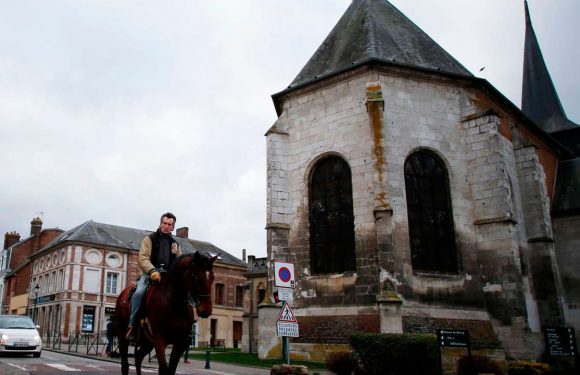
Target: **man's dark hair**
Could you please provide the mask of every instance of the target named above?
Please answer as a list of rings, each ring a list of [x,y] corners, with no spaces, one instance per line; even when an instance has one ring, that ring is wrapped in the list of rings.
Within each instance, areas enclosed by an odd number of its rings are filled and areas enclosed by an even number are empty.
[[[173,219],[174,225],[176,222],[176,216],[173,214],[169,212],[167,212],[160,216],[160,222],[164,220],[163,219],[164,217],[168,218]]]

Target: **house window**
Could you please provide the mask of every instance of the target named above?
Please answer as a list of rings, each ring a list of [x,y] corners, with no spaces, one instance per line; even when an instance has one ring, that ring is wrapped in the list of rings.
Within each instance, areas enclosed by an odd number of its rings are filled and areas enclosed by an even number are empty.
[[[98,269],[85,268],[83,279],[83,291],[91,293],[99,293],[99,287],[100,273]]]
[[[64,290],[64,271],[62,268],[58,270],[58,290],[60,291]]]
[[[311,176],[309,193],[310,253],[311,272],[315,274],[336,273],[356,270],[354,224],[351,173],[350,168],[344,160],[338,157],[332,156],[320,160],[314,168]]]
[[[105,287],[106,294],[118,294],[119,276],[119,274],[117,273],[108,272],[106,276],[106,289]]]
[[[458,269],[456,252],[452,210],[450,198],[448,174],[444,165],[438,156],[431,152],[423,150],[411,154],[404,163],[404,170],[412,266],[415,272],[457,273]]]
[[[56,288],[57,281],[56,278],[56,271],[52,271],[50,277],[50,291],[51,293],[55,292]]]
[[[42,295],[42,285],[44,285],[44,280],[42,275],[40,275],[38,279],[38,284],[35,284],[40,286],[38,290],[38,294],[41,295]]]
[[[35,293],[35,286],[40,284],[37,283],[37,278],[33,276],[32,281],[29,287],[29,298],[33,298]]]
[[[225,288],[223,284],[216,284],[215,287],[215,301],[216,305],[224,305],[224,290]]]
[[[236,307],[242,307],[243,305],[243,287],[239,286],[237,286],[236,289],[236,294],[235,303]]]

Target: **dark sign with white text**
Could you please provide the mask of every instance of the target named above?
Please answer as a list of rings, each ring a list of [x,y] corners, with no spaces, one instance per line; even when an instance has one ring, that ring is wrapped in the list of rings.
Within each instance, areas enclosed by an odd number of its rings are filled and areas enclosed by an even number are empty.
[[[451,347],[470,348],[469,332],[467,330],[455,329],[437,329],[437,334],[439,345],[442,347]]]
[[[563,327],[545,327],[544,333],[547,353],[551,356],[576,356],[576,346],[575,333],[573,328]]]

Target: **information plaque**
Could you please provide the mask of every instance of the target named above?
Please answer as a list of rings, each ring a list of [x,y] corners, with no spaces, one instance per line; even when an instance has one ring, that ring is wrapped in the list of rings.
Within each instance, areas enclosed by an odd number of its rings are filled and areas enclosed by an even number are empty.
[[[576,343],[574,329],[567,327],[545,327],[544,333],[547,353],[551,356],[576,356]]]
[[[455,329],[437,329],[437,335],[440,347],[451,347],[470,348],[469,332],[467,330]]]

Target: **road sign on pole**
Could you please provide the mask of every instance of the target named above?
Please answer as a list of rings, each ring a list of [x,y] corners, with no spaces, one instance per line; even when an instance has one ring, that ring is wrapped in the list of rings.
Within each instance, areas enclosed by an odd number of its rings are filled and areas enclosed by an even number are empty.
[[[277,322],[277,336],[298,337],[299,337],[299,330],[298,325],[297,323],[293,323]]]
[[[293,290],[294,289],[290,288],[279,287],[277,291],[278,297],[280,301],[294,302],[293,301]]]
[[[289,304],[285,301],[283,305],[277,320],[277,336],[299,337],[299,330],[297,321],[295,316]]]
[[[295,286],[294,268],[293,264],[289,263],[278,262],[274,262],[275,274],[275,287],[294,288]]]
[[[277,320],[279,322],[289,322],[296,323],[297,321],[293,311],[292,310],[289,304],[285,301],[283,305]]]

